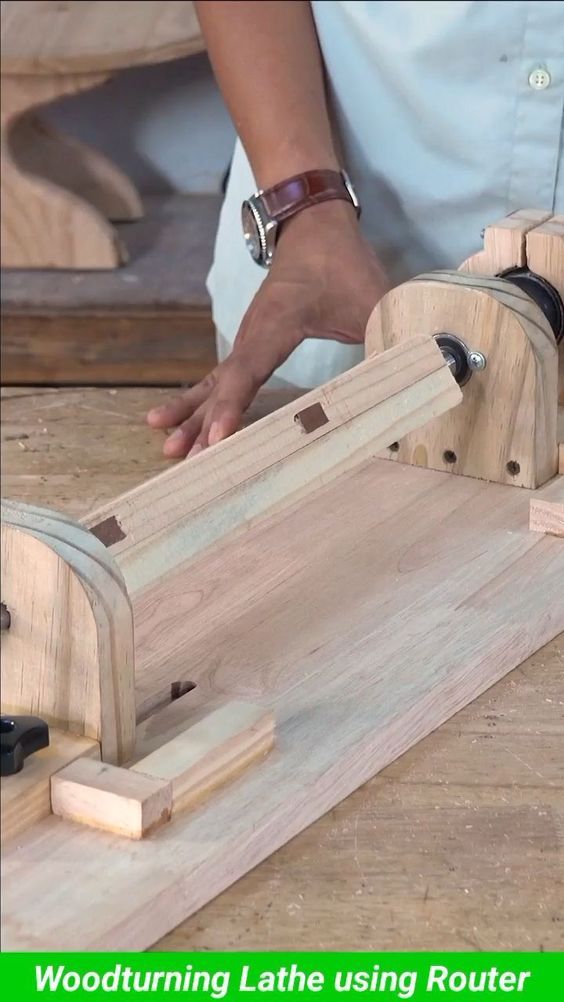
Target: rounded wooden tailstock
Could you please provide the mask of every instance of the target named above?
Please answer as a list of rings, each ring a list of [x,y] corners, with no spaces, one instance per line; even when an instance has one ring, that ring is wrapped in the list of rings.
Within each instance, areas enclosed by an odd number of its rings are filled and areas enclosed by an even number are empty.
[[[423,275],[390,291],[380,302],[369,319],[366,335],[366,355],[376,354],[417,334],[454,334],[472,350],[480,352],[486,357],[486,369],[474,373],[463,389],[462,405],[403,437],[395,451],[388,451],[386,455],[401,462],[507,484],[536,488],[554,476],[558,469],[557,424],[558,355],[555,339],[545,316],[526,294],[505,280],[445,271]]]
[[[103,760],[120,763],[132,755],[135,736],[135,709],[133,627],[132,610],[123,577],[106,547],[85,528],[57,513],[27,505],[2,501],[2,600],[9,613],[9,628],[2,631],[2,712],[33,714],[44,718],[50,725],[99,740]]]

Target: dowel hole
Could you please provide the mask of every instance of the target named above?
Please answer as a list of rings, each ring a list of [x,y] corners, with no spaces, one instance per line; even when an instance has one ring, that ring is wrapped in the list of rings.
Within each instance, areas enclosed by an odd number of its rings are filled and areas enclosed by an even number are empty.
[[[456,463],[457,459],[457,456],[455,452],[451,450],[445,450],[443,454],[443,458],[444,462],[451,465]]]
[[[1,631],[9,630],[11,623],[11,615],[5,603],[3,601],[0,605],[0,625]]]
[[[170,698],[171,702],[175,701],[196,688],[197,684],[191,681],[179,681],[177,682],[171,683],[170,694]]]
[[[394,452],[394,453],[399,451],[400,445],[398,441],[391,443],[388,448],[390,452]]]
[[[517,461],[509,460],[506,465],[507,472],[512,476],[517,476],[520,472],[520,465]]]

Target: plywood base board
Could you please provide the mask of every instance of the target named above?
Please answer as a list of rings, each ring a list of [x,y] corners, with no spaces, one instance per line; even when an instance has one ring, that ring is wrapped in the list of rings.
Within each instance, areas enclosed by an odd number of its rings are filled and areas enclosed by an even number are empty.
[[[138,700],[152,700],[169,683],[188,674],[195,683],[194,701],[218,698],[254,700],[273,709],[277,723],[277,744],[267,759],[189,814],[180,814],[148,840],[128,844],[109,834],[70,825],[63,834],[59,820],[48,818],[23,835],[17,851],[4,853],[4,949],[144,949],[211,899],[564,629],[564,548],[560,540],[528,531],[530,491],[373,460],[192,564],[189,576],[179,568],[162,583],[162,592],[136,599]],[[165,661],[160,654],[162,631],[178,636]]]

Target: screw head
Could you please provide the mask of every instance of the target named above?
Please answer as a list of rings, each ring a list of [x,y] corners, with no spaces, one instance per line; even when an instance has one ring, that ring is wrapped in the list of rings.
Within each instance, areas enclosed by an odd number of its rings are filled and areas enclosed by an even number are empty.
[[[478,351],[470,351],[468,354],[468,364],[471,369],[475,371],[481,371],[485,369],[487,364],[487,360],[485,355]]]

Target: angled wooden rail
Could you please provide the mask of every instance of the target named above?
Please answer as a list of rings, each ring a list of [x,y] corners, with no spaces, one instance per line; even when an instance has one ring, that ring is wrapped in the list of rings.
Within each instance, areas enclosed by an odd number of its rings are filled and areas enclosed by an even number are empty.
[[[418,427],[460,403],[462,395],[432,337],[418,336],[368,360],[214,447],[174,467],[88,515],[81,522],[106,545],[120,567],[131,597],[233,531],[247,529],[252,521],[277,506],[304,496]]]

